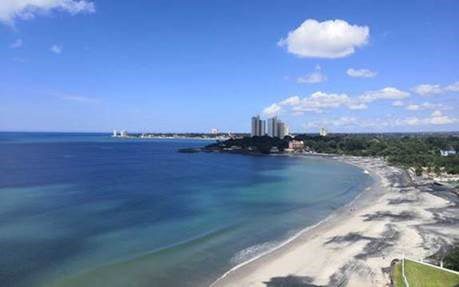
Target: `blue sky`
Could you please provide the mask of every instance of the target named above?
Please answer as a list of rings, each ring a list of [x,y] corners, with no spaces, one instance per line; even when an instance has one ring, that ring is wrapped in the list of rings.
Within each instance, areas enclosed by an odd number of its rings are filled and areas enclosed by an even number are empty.
[[[12,0],[0,2],[0,131],[109,131],[113,129],[125,129],[129,131],[176,132],[198,131],[206,132],[215,127],[223,131],[249,131],[250,117],[258,113],[265,117],[277,115],[289,124],[294,132],[317,131],[320,126],[333,131],[459,131],[459,1],[222,1],[192,1],[24,0]]]

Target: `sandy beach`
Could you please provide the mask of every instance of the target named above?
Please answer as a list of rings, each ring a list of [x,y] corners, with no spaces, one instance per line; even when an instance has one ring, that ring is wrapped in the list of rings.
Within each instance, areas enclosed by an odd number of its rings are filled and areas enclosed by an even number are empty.
[[[351,203],[343,207],[316,226],[306,229],[287,242],[270,252],[235,267],[210,286],[258,286],[262,287],[289,286],[389,286],[390,282],[389,274],[391,261],[396,258],[401,258],[404,253],[407,257],[418,259],[440,256],[446,247],[459,239],[459,220],[458,197],[447,189],[432,185],[421,185],[413,182],[406,172],[399,168],[388,166],[382,159],[349,157],[333,157],[334,159],[358,166],[368,172],[374,179],[374,183],[364,191]]]

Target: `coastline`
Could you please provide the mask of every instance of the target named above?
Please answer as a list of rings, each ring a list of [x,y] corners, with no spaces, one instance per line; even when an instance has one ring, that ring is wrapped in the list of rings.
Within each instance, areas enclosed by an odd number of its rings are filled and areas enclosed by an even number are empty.
[[[385,286],[390,284],[389,272],[391,261],[405,254],[413,258],[423,259],[451,244],[459,238],[459,218],[456,205],[457,198],[443,198],[421,189],[412,183],[406,172],[399,168],[388,166],[382,159],[358,157],[326,155],[326,158],[336,160],[359,167],[373,178],[374,182],[349,203],[339,209],[317,224],[307,227],[274,248],[232,268],[210,285],[211,287],[230,286],[289,286],[286,284],[302,284],[306,286]]]

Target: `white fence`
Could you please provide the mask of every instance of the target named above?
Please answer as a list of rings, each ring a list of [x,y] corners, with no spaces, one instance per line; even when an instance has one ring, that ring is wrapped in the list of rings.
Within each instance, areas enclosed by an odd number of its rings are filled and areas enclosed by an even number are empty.
[[[435,265],[409,258],[403,257],[402,260],[402,276],[405,286],[408,287],[410,286],[406,277],[405,272],[405,259],[407,259],[416,263],[424,265],[430,267],[435,268],[442,271],[449,272],[454,274],[459,275],[459,272],[452,270],[448,269]]]

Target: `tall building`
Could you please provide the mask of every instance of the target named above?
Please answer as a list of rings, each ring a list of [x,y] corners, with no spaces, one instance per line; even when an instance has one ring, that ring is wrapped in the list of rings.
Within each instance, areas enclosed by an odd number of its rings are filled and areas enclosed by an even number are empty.
[[[288,126],[283,122],[279,120],[277,123],[277,137],[278,137],[282,139],[287,135],[288,135]]]
[[[267,120],[261,120],[259,116],[253,116],[251,122],[251,136],[262,136],[267,135],[271,137],[283,138],[289,134],[288,126],[283,122],[276,117],[271,118]]]
[[[328,133],[326,129],[325,128],[321,128],[319,132],[320,136],[327,136]]]
[[[277,117],[274,117],[267,120],[268,122],[267,132],[268,136],[273,137],[277,137],[279,136],[278,131],[278,121]]]
[[[256,117],[252,117],[251,126],[251,136],[261,136],[265,135],[266,131],[266,124],[264,120],[261,120],[259,116],[254,116]]]

